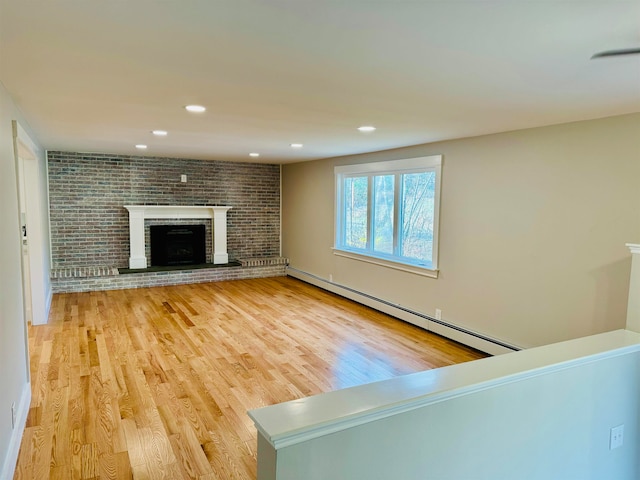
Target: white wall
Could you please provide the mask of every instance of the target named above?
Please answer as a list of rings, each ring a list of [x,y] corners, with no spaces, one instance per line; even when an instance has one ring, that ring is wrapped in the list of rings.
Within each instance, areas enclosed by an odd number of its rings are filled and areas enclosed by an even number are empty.
[[[640,242],[639,182],[640,172],[640,113],[621,116],[449,141],[388,151],[283,166],[283,255],[289,258],[294,268],[374,296],[433,317],[438,307],[446,321],[523,348],[624,328],[631,257],[625,242]],[[432,279],[333,255],[334,215],[334,166],[339,165],[432,155],[443,154],[440,238],[439,279]]]
[[[28,368],[26,328],[23,311],[23,297],[21,275],[21,260],[20,227],[18,211],[18,197],[12,121],[17,119],[23,126],[27,126],[3,85],[0,84],[0,226],[0,303],[0,480],[11,474],[19,446],[21,433],[29,406],[30,392],[28,380]],[[11,406],[14,402],[18,410],[18,425],[13,430],[11,424]],[[44,158],[39,158],[39,162],[44,166]]]

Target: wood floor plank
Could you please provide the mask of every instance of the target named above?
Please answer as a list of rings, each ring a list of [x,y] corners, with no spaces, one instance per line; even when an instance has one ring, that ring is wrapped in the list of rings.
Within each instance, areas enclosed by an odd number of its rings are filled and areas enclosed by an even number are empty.
[[[193,479],[256,480],[256,432],[246,410],[337,389],[484,357],[484,354],[296,280],[282,277],[131,290],[60,294],[54,296],[48,325],[29,327],[32,382],[32,400],[14,479],[19,480]]]

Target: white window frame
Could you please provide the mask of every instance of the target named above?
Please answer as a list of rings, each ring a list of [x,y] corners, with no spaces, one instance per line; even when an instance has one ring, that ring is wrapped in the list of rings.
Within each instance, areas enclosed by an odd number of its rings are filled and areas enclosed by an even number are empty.
[[[442,165],[442,154],[421,157],[388,161],[339,166],[334,168],[335,180],[335,214],[334,223],[335,227],[333,252],[336,255],[434,278],[438,277],[438,250],[440,197]],[[434,203],[432,259],[431,265],[422,264],[408,260],[404,261],[403,257],[381,254],[371,248],[363,249],[349,248],[343,244],[344,234],[344,216],[343,193],[344,179],[353,176],[365,176],[370,177],[382,175],[397,175],[424,172],[435,172],[436,176],[435,180]],[[370,191],[368,197],[369,206],[368,211],[368,238],[371,243],[371,205],[372,200]],[[399,212],[399,193],[396,182],[394,209]],[[397,241],[397,228],[394,228],[394,245]],[[400,215],[394,215],[394,222],[398,222]]]

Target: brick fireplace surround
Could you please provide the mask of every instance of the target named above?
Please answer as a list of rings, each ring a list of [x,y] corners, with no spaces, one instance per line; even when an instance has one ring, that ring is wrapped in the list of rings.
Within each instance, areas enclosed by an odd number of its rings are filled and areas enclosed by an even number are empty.
[[[49,187],[52,258],[52,286],[54,292],[88,291],[153,286],[284,275],[287,260],[280,257],[280,167],[272,165],[199,160],[48,151]],[[118,269],[129,268],[129,214],[124,205],[232,206],[227,213],[227,248],[229,259],[239,261],[240,266],[219,265],[215,268],[184,270],[168,272],[144,272],[121,275]],[[209,240],[213,235],[211,219],[145,220],[145,235],[148,245],[149,225],[161,223],[204,223]],[[213,263],[212,245],[207,245],[207,262]],[[181,182],[181,175],[187,175],[187,183]]]

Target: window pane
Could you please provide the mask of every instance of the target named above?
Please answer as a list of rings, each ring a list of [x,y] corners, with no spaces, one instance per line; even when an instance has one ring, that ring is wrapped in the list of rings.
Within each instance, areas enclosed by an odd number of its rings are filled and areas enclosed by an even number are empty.
[[[394,203],[394,175],[374,176],[374,192],[373,196],[374,200],[373,231],[373,236],[374,250],[382,253],[393,254],[393,225]]]
[[[401,256],[422,261],[430,264],[432,260],[432,251],[433,245],[435,182],[436,176],[435,172],[423,172],[419,173],[402,175],[402,196],[401,215],[402,221],[401,244]]]
[[[344,185],[344,197],[343,199],[345,207],[344,212],[344,245],[347,247],[363,249],[367,247],[367,232],[368,178],[366,177],[351,177],[345,178]]]

